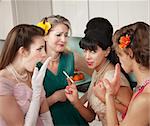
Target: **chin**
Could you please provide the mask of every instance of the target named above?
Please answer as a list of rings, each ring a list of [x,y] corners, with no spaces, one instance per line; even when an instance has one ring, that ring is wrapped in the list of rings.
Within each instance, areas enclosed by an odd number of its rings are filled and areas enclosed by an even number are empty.
[[[88,65],[88,68],[92,69],[96,68],[94,66],[90,65]]]

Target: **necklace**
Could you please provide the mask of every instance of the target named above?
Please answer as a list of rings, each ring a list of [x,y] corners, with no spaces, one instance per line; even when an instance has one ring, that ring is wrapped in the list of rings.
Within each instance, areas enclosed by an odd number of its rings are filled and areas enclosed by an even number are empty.
[[[22,75],[18,73],[12,64],[9,64],[6,68],[11,74],[12,72],[12,74],[15,78],[18,83],[20,79],[22,81],[24,82],[28,80],[29,78],[28,73],[26,72]]]
[[[102,67],[97,73],[98,76],[102,74],[103,73],[110,62],[108,59],[106,62]]]
[[[106,62],[98,72],[96,70],[95,82],[98,82],[101,77],[101,76],[109,64],[110,62],[108,59]]]
[[[139,91],[143,89],[146,85],[150,83],[150,79],[146,80],[140,85],[136,87],[136,91]]]

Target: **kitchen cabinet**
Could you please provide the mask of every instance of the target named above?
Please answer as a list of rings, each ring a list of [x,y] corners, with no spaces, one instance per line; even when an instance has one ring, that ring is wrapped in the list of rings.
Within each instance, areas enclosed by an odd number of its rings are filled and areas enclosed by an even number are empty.
[[[0,0],[0,20],[2,25],[0,25],[0,39],[5,39],[6,36],[12,27],[18,24],[22,23],[35,24],[41,20],[44,16],[48,16],[52,14],[58,14],[63,16],[69,19],[71,23],[72,27],[72,36],[79,37],[83,37],[86,24],[91,18],[96,17],[103,17],[108,19],[112,24],[115,30],[125,25],[138,21],[142,21],[146,22],[150,24],[150,1],[148,0],[133,0],[127,1],[117,0],[113,1],[109,0],[59,0],[7,0]]]
[[[84,30],[88,21],[89,20],[94,17],[102,17],[106,18],[112,23],[114,30],[114,31],[119,28],[125,25],[138,21],[143,21],[149,23],[150,23],[150,4],[149,0],[136,0],[124,1],[118,0],[114,1],[106,0],[105,1],[99,0],[76,0],[78,1],[73,0],[67,1],[69,0],[52,0],[52,13],[54,14],[58,14],[62,15],[66,17],[71,21],[73,34],[71,35],[74,36],[78,36],[82,37],[84,34]]]
[[[45,1],[37,0],[1,0],[0,3],[0,20],[2,25],[0,25],[0,39],[5,39],[8,33],[15,25],[24,23],[29,24],[37,24],[44,16],[48,16],[52,14],[51,9],[51,0],[43,0]]]
[[[83,34],[85,27],[85,25],[88,21],[88,4],[87,0],[52,0],[52,12],[55,16],[56,15],[58,14],[63,16],[67,18],[71,22],[72,30],[72,36],[81,36],[85,35]]]
[[[5,39],[6,37],[6,36],[10,30],[14,25],[13,18],[12,8],[11,1],[10,0],[6,1],[7,0],[1,0],[0,3],[0,39]]]

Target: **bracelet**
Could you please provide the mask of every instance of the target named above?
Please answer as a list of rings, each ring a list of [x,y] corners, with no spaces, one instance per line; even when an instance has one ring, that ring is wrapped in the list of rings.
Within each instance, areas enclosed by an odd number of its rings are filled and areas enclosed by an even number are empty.
[[[119,99],[115,98],[115,102],[119,104],[121,104],[121,101]]]

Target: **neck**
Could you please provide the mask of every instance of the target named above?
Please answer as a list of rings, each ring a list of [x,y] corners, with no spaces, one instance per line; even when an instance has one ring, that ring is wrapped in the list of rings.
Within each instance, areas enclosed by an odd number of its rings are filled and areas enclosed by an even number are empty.
[[[18,62],[20,63],[15,62],[13,62],[11,63],[14,68],[18,74],[22,75],[26,73],[27,72],[20,64],[22,63]]]
[[[137,81],[137,83],[139,86],[145,81],[149,79],[150,79],[150,69],[143,67],[139,68],[139,65],[138,65],[134,67],[133,71]]]
[[[59,59],[60,55],[60,53],[58,52],[53,51],[51,50],[52,51],[47,51],[48,58],[49,57],[51,57],[53,59]]]
[[[106,58],[105,60],[102,61],[95,69],[97,72],[101,70],[102,68],[103,70],[103,66],[104,68],[107,63],[108,62]]]

